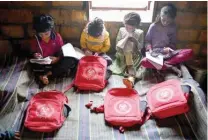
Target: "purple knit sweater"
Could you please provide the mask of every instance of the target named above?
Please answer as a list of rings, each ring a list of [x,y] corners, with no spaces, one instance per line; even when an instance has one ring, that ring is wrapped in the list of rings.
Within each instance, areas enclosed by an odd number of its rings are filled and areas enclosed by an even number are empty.
[[[145,43],[147,44],[151,44],[153,50],[159,52],[163,53],[163,48],[165,47],[169,47],[175,50],[176,48],[176,24],[174,23],[171,24],[166,26],[162,26],[161,23],[152,23],[150,26],[145,38]]]

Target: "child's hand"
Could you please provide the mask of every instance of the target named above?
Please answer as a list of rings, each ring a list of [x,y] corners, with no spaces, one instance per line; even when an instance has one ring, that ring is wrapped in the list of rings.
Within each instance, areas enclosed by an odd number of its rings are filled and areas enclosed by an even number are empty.
[[[175,50],[173,50],[169,47],[165,47],[163,50],[165,54],[169,53],[173,51]]]
[[[41,54],[39,53],[34,53],[34,58],[38,59],[43,58]]]
[[[54,64],[58,62],[60,58],[58,57],[50,56],[51,61],[52,59],[51,64]]]
[[[91,50],[87,50],[84,52],[86,56],[94,55],[93,54],[93,52],[89,51]]]
[[[149,51],[151,54],[152,50],[152,47],[149,43],[146,47],[146,51]]]

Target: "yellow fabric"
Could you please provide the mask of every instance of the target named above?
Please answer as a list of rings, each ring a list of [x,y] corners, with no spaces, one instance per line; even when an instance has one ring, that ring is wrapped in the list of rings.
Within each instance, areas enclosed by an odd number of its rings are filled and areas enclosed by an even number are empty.
[[[84,30],[86,29],[84,29],[81,35],[80,44],[82,49],[88,49],[93,52],[103,53],[107,53],[105,52],[109,51],[110,47],[110,41],[109,34],[106,30],[103,35],[97,38],[91,36],[87,34],[88,33]]]
[[[133,64],[132,52],[127,52],[123,55],[125,55],[126,63],[127,66],[132,66]]]

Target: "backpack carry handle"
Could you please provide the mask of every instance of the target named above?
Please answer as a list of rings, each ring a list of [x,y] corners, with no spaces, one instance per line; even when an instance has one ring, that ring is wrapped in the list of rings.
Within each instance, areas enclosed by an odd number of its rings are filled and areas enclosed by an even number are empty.
[[[142,124],[143,124],[148,120],[150,119],[151,115],[151,111],[149,107],[147,107],[143,117]]]
[[[63,114],[64,112],[64,117],[67,118],[68,117],[71,110],[71,109],[68,104],[64,104],[64,110]]]
[[[145,113],[145,111],[147,107],[147,102],[145,101],[140,101],[140,108],[141,112]]]
[[[142,120],[142,124],[144,124],[148,119],[149,121],[149,119],[151,116],[151,111],[149,107],[148,106],[146,101],[140,101],[140,109],[143,114]]]

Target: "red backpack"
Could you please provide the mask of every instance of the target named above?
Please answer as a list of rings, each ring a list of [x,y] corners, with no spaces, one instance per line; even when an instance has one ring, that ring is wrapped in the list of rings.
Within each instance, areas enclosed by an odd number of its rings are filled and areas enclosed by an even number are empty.
[[[189,94],[188,93],[184,93],[181,86],[181,82],[179,80],[173,79],[172,80],[168,80],[164,82],[158,84],[150,88],[150,89],[147,94],[147,100],[150,111],[153,117],[160,118],[160,119],[177,115],[187,112],[189,110],[188,101]]]
[[[79,61],[77,70],[76,74],[75,79],[71,85],[70,85],[66,88],[67,90],[74,86],[79,90],[84,90],[99,91],[103,90],[106,87],[107,81],[105,78],[106,76],[107,65],[107,61],[103,58],[99,56],[83,56]]]
[[[34,131],[45,132],[50,132],[55,130],[59,128],[63,125],[63,123],[68,115],[71,109],[70,108],[67,104],[68,103],[68,99],[62,92],[54,91],[45,91],[47,92],[42,92],[38,93],[34,96],[32,98],[29,103],[26,114],[25,123],[24,121],[24,126],[29,129]]]
[[[114,88],[110,90],[109,90],[106,95],[104,101],[104,111],[105,119],[106,121],[114,126],[117,126],[130,127],[137,124],[141,124],[144,123],[143,114],[144,116],[145,107],[142,107],[140,102],[140,98],[139,95],[136,90],[132,89],[124,88]]]
[[[140,101],[140,99],[139,95],[136,90],[132,89],[124,88],[112,88],[114,89],[110,89],[105,96],[104,101],[104,105],[102,105],[99,107],[95,107],[90,110],[93,111],[97,113],[103,113],[104,111],[105,120],[107,123],[113,126],[118,126],[119,128],[119,130],[122,134],[124,131],[124,127],[131,127],[135,125],[140,124],[140,125],[144,123],[146,119],[144,115],[146,109],[146,105],[147,105],[146,101]],[[88,106],[87,106],[88,104],[85,106],[88,107],[88,108],[92,105]]]

